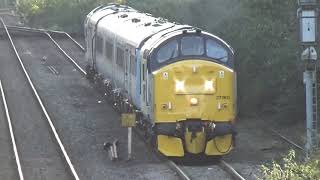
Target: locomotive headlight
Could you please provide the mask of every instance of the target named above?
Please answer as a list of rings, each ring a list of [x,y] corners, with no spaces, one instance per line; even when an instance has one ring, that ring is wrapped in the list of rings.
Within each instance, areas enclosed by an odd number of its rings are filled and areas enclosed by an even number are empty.
[[[206,80],[204,86],[205,86],[205,90],[208,91],[213,91],[214,89],[213,85],[213,81],[210,81]]]
[[[198,104],[198,99],[193,97],[193,98],[190,99],[190,104],[194,106]]]
[[[184,81],[182,81],[176,80],[176,84],[175,85],[176,91],[183,91],[184,89]]]

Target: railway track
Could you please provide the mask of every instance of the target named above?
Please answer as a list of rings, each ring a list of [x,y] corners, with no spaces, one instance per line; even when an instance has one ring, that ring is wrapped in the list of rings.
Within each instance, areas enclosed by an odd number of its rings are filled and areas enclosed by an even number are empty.
[[[207,178],[214,179],[228,179],[241,180],[245,180],[245,178],[240,175],[231,165],[224,161],[225,160],[219,159],[216,163],[209,165],[201,165],[197,166],[193,165],[189,166],[183,165],[178,165],[176,164],[172,161],[170,161],[170,167],[176,171],[181,179],[185,180],[200,179],[209,179]]]
[[[307,153],[305,149],[304,148],[293,141],[281,134],[277,131],[273,129],[269,129],[272,133],[280,138],[294,147],[299,150],[305,153]]]
[[[2,79],[2,85],[4,85],[2,92],[3,101],[6,102],[6,116],[9,123],[9,127],[12,139],[14,151],[20,179],[74,179],[78,180],[79,178],[62,143],[55,127],[24,65],[24,64],[17,51],[7,27],[2,18],[0,20],[2,25],[3,33],[0,44],[1,48],[1,52],[6,52],[10,54],[8,57],[2,57],[0,69],[0,76]]]
[[[59,50],[78,70],[85,77],[86,73],[83,68],[86,65],[78,60],[84,58],[84,48],[75,40],[68,34],[64,32],[56,31],[50,31],[42,29],[36,29],[23,27],[9,26],[8,29],[11,30],[26,31],[34,33],[40,33],[48,37],[55,45]],[[194,178],[188,175],[189,167],[185,166],[178,165],[174,162],[163,157],[156,152],[153,152],[157,154],[158,158],[162,159],[172,170],[176,172],[180,179],[189,180]],[[241,180],[245,180],[237,171],[232,168],[232,166],[227,163],[223,160],[220,160],[218,164],[214,166],[196,167],[204,171],[210,168],[219,168],[224,170],[228,175],[234,179]],[[144,138],[140,135],[142,134],[137,133],[140,138]],[[75,53],[78,49],[79,53]],[[66,50],[69,50],[68,54]],[[64,39],[67,38],[68,40]],[[68,41],[70,42],[65,42]]]
[[[6,163],[5,160],[1,159],[1,162],[7,165],[9,165],[4,169],[10,169],[10,173],[6,172],[7,176],[6,179],[10,179],[14,177],[16,177],[13,179],[18,179],[18,177],[22,180],[24,179],[23,174],[21,169],[21,165],[19,155],[17,151],[17,148],[11,120],[9,112],[5,94],[3,88],[1,80],[0,81],[0,94],[2,101],[3,108],[0,108],[1,114],[3,115],[2,119],[6,119],[7,121],[8,128],[4,128],[7,126],[1,124],[2,130],[1,128],[1,132],[6,132],[0,136],[3,138],[6,137],[7,141],[7,143],[5,144],[1,144],[2,150],[2,152],[5,148],[6,150],[5,154],[11,159],[15,159],[16,167],[17,168],[12,168],[12,166],[14,166],[12,162],[7,159]],[[9,149],[10,145],[9,141],[11,142],[12,148],[12,149]],[[13,149],[13,156],[11,152],[11,150]],[[17,169],[17,173],[15,170],[13,169]],[[8,131],[5,130],[9,129],[8,130]],[[0,122],[3,123],[2,121]]]
[[[192,178],[188,176],[186,172],[178,165],[174,162],[172,161],[159,156],[162,156],[158,154],[158,157],[158,158],[163,159],[168,166],[173,170],[176,172],[180,179],[187,180],[193,179]],[[219,160],[219,166],[231,175],[231,177],[232,177],[237,180],[245,180],[234,168],[223,160]],[[59,44],[60,43],[55,43],[59,48],[65,55],[70,61],[77,64],[78,62],[75,60],[70,56],[68,54]],[[86,74],[81,65],[76,65],[76,67],[80,67],[79,69],[85,77]],[[142,135],[138,133],[137,133],[140,138],[143,139]],[[83,50],[85,49],[83,48],[79,48]],[[77,45],[80,43],[76,43]],[[148,147],[151,148],[153,147]],[[158,152],[153,152],[156,153]]]

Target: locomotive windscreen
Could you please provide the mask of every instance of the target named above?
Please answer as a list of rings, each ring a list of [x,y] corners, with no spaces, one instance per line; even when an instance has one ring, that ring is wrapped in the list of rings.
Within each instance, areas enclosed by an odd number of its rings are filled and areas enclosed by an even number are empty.
[[[180,60],[193,59],[199,59],[212,61],[231,66],[233,65],[233,62],[228,63],[231,58],[232,54],[229,48],[217,40],[202,34],[186,34],[188,35],[182,34],[184,35],[177,36],[166,41],[153,51],[149,62],[149,66],[151,69],[153,71],[162,67],[163,66],[173,63]]]

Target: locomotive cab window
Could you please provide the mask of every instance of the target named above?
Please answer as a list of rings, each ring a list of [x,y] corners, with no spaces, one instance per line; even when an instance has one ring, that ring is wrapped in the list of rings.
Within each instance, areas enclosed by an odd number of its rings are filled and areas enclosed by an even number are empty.
[[[186,36],[181,39],[181,51],[182,55],[186,56],[195,55],[203,55],[204,53],[204,42],[203,37],[197,36]]]
[[[172,41],[168,43],[159,49],[158,54],[157,52],[157,56],[156,58],[159,63],[162,63],[170,59],[175,58],[178,56],[178,42],[179,41],[175,40],[173,41]]]
[[[227,62],[228,60],[228,51],[215,41],[208,39],[206,42],[206,52],[208,57],[218,60],[222,62]]]

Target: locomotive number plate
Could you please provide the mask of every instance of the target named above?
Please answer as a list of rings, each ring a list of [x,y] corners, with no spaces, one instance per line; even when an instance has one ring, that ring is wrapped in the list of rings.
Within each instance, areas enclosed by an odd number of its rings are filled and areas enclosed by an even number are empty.
[[[122,127],[134,127],[136,124],[136,114],[134,113],[122,113],[121,116],[121,123]]]

